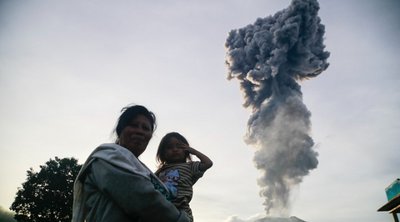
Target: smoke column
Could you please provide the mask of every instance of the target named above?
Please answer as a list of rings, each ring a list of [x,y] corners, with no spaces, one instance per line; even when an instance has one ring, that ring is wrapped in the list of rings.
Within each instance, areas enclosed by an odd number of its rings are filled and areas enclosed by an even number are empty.
[[[226,62],[229,70],[228,79],[236,79],[240,82],[240,86],[244,96],[244,107],[251,109],[252,113],[248,121],[248,127],[245,139],[246,143],[256,147],[255,160],[255,166],[262,172],[258,182],[261,188],[260,195],[265,198],[265,210],[268,215],[287,215],[289,207],[289,198],[291,189],[302,182],[302,178],[318,165],[317,154],[313,149],[314,143],[310,135],[311,124],[310,119],[311,114],[303,102],[301,88],[298,82],[318,75],[328,67],[327,59],[330,53],[324,50],[323,37],[325,30],[318,17],[319,3],[315,0],[293,0],[288,8],[278,12],[275,15],[257,19],[255,23],[239,29],[230,31],[225,44],[227,49]]]

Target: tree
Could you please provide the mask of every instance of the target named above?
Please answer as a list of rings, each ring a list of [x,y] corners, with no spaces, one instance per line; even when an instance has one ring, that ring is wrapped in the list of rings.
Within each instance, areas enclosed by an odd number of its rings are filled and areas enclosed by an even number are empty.
[[[40,172],[35,172],[31,167],[27,172],[27,180],[22,184],[22,188],[18,188],[16,197],[10,209],[14,210],[16,214],[14,217],[18,222],[67,222],[71,221],[72,217],[73,187],[74,181],[81,167],[75,158],[65,158],[61,159],[55,156],[55,160],[51,159],[44,164],[40,166]]]

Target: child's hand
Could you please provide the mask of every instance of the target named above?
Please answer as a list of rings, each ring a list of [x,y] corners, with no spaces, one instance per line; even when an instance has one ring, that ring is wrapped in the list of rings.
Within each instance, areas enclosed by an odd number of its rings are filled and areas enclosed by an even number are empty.
[[[185,153],[192,154],[193,150],[193,149],[186,144],[182,143],[180,144],[178,144],[178,146],[179,148],[184,150]]]
[[[196,155],[196,151],[198,151],[193,148],[186,145],[184,148],[185,152],[190,153],[188,154]]]
[[[186,153],[187,152],[197,157],[200,161],[199,169],[202,171],[205,171],[211,167],[212,167],[213,163],[208,157],[199,151],[193,148],[188,146],[189,145],[186,145],[182,146]]]

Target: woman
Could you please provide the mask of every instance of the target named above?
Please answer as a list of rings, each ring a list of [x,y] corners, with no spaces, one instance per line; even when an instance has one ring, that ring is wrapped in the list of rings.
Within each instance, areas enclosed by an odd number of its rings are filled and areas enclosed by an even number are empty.
[[[75,182],[74,191],[73,222],[80,222],[84,221],[91,222],[134,222],[138,221],[143,222],[176,222],[188,222],[187,214],[177,210],[173,204],[168,201],[165,197],[167,190],[163,184],[157,178],[138,158],[145,150],[156,126],[155,117],[153,113],[149,111],[143,106],[135,105],[123,109],[123,112],[119,118],[115,131],[117,135],[116,143],[102,144],[92,152],[84,164]]]

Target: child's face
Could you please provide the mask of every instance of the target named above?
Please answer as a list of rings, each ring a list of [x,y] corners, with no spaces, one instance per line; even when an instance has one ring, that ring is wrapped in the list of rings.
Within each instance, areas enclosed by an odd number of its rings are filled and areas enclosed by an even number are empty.
[[[186,154],[185,156],[187,145],[181,141],[180,141],[174,137],[172,137],[167,144],[165,151],[165,159],[167,163],[177,163],[186,162]]]

